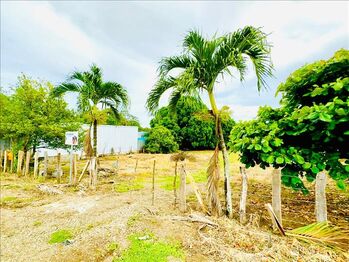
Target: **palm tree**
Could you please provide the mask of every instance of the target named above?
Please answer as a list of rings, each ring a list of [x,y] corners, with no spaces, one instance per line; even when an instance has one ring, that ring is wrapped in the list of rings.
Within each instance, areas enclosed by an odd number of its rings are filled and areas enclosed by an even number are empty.
[[[74,92],[78,93],[78,106],[81,111],[89,114],[93,128],[93,155],[97,157],[97,126],[100,113],[98,113],[98,105],[105,107],[110,108],[115,115],[119,118],[119,111],[120,107],[127,107],[129,100],[127,92],[123,86],[115,82],[103,82],[102,75],[102,70],[94,64],[90,67],[90,71],[81,72],[75,71],[69,76],[67,81],[54,88],[53,93],[54,96],[59,96],[67,92]]]
[[[265,78],[272,75],[273,68],[270,57],[270,46],[266,39],[267,35],[258,28],[248,26],[236,31],[219,37],[214,37],[210,40],[206,39],[197,31],[191,31],[186,35],[183,45],[184,50],[182,54],[177,56],[166,57],[161,60],[159,68],[159,79],[151,91],[148,97],[146,106],[151,113],[155,113],[158,108],[160,99],[166,90],[171,90],[169,101],[170,108],[174,108],[181,96],[191,96],[200,99],[200,93],[205,92],[208,94],[212,112],[216,120],[216,131],[219,143],[219,147],[223,154],[224,166],[224,182],[227,215],[231,217],[232,211],[229,164],[228,155],[223,135],[220,118],[220,111],[217,106],[214,94],[216,84],[218,76],[227,74],[232,75],[231,68],[236,68],[240,75],[240,80],[243,81],[247,68],[247,62],[248,58],[252,62],[257,79],[257,86],[258,92],[262,87],[266,87]],[[182,69],[176,76],[171,75],[172,69]]]

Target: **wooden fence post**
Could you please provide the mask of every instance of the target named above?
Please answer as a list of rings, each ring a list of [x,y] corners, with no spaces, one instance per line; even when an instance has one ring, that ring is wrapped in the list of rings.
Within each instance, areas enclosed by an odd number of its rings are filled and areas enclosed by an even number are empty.
[[[317,222],[323,222],[327,221],[327,214],[326,193],[326,173],[325,172],[321,172],[316,175],[315,195],[315,209]]]
[[[10,162],[11,160],[10,167],[10,173],[13,173],[13,169],[14,165],[15,157],[13,153],[13,151],[11,151],[10,154],[11,157]]]
[[[26,178],[28,176],[30,172],[29,167],[30,169],[30,160],[31,154],[30,150],[27,150],[26,154],[25,165],[25,174]]]
[[[2,166],[3,162],[2,164],[3,158],[3,150],[0,150],[0,171],[2,170]]]
[[[280,223],[280,225],[282,225],[282,221],[281,202],[281,175],[280,170],[276,169],[274,169],[272,173],[272,207],[275,214]]]
[[[242,179],[242,186],[240,200],[240,205],[239,209],[240,217],[240,223],[245,223],[246,221],[246,203],[247,199],[248,181],[246,172],[245,167],[240,167],[240,172]]]
[[[73,156],[73,184],[76,185],[77,183],[77,163],[78,155],[76,152]]]
[[[38,171],[39,161],[38,162],[39,153],[37,152],[35,152],[34,157],[34,167],[33,176],[35,179],[38,175]]]
[[[97,180],[97,176],[96,161],[96,157],[92,157],[90,163],[90,184],[93,189],[96,189]]]
[[[20,176],[22,172],[22,165],[24,154],[24,152],[23,151],[19,151],[18,153],[18,157],[17,172],[18,176]]]
[[[62,172],[61,161],[61,153],[57,153],[57,183],[59,184],[61,181]]]
[[[5,150],[4,153],[3,170],[4,174],[5,173],[7,168],[7,150]]]
[[[152,182],[152,205],[154,205],[155,199],[155,169],[156,161],[155,159],[153,163],[153,167]]]
[[[181,161],[180,166],[180,181],[179,204],[179,208],[181,212],[185,212],[186,210],[186,180],[185,165],[185,161]]]
[[[136,174],[138,163],[138,159],[136,159],[135,167],[134,171]]]
[[[46,177],[47,177],[48,171],[48,154],[46,150],[44,153],[44,169],[43,176]]]

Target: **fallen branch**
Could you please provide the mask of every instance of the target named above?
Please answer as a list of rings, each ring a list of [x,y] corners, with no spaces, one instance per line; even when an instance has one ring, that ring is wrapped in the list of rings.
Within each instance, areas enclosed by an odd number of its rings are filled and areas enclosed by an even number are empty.
[[[191,214],[187,217],[181,216],[172,216],[166,217],[172,220],[185,221],[192,222],[196,222],[218,227],[218,224],[210,220],[205,217],[195,214]]]

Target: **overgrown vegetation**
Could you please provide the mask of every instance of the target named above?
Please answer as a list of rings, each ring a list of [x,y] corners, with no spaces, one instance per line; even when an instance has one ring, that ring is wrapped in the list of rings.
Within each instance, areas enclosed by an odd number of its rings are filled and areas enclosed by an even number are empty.
[[[234,152],[240,152],[242,162],[248,167],[258,165],[263,168],[270,166],[281,169],[283,184],[297,190],[302,190],[304,194],[308,192],[302,181],[303,176],[309,181],[313,181],[318,173],[326,170],[331,177],[336,180],[339,187],[344,189],[349,177],[349,153],[347,141],[349,137],[349,50],[338,50],[332,58],[326,61],[322,60],[302,67],[290,75],[287,80],[278,87],[278,92],[282,94],[281,107],[276,109],[265,107],[260,109],[256,120],[242,122],[233,127],[231,134],[231,147]]]

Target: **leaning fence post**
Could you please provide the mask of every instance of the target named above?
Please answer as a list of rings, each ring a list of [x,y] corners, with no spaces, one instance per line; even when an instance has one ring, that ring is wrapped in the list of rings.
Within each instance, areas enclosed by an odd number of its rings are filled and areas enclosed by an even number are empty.
[[[317,222],[323,222],[327,221],[327,214],[326,193],[326,173],[325,172],[321,172],[316,175],[315,195],[315,209]]]
[[[280,225],[282,225],[282,221],[281,202],[281,174],[280,170],[276,169],[274,169],[272,173],[272,207],[275,214],[280,223]]]
[[[46,150],[44,153],[44,175],[43,173],[44,177],[47,177],[48,171],[48,153]]]
[[[5,149],[4,154],[3,168],[3,172],[5,173],[7,168],[7,152]]]
[[[136,173],[137,172],[138,160],[137,158],[136,160],[134,172]]]
[[[152,205],[154,205],[155,197],[155,169],[156,161],[155,159],[153,163],[153,167],[152,182]]]
[[[30,172],[29,173],[30,169],[29,171],[30,165],[30,160],[31,154],[30,150],[27,150],[26,154],[25,165],[25,176],[28,176]]]
[[[73,184],[76,185],[77,183],[77,162],[78,154],[74,154],[73,157]]]
[[[247,196],[248,184],[246,172],[245,167],[240,167],[240,172],[242,179],[242,185],[240,201],[239,214],[240,212],[240,223],[244,223],[246,220],[246,206]]]
[[[38,175],[38,170],[39,160],[38,162],[39,153],[37,152],[35,152],[34,157],[34,167],[33,176],[35,179]]]
[[[22,171],[22,165],[24,154],[24,152],[23,151],[19,151],[18,154],[18,159],[17,168],[17,172],[18,176],[20,176]]]
[[[180,186],[179,203],[179,207],[181,212],[185,212],[186,210],[186,184],[185,161],[181,161],[180,168]]]

